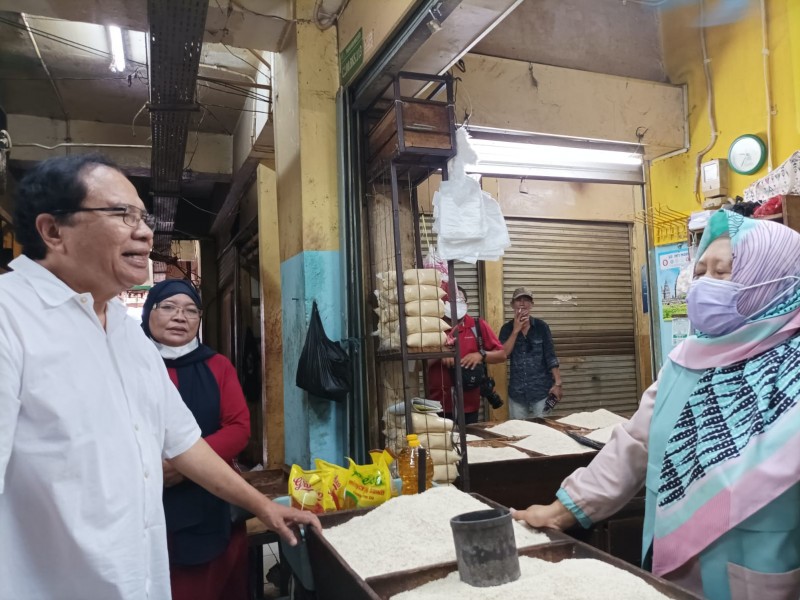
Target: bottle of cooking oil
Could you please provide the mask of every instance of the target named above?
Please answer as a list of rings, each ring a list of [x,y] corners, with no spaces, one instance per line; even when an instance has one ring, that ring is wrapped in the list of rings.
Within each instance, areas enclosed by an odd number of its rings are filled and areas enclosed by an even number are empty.
[[[419,466],[421,462],[420,450],[422,449],[417,434],[409,434],[406,436],[407,442],[407,446],[402,449],[398,458],[398,469],[400,478],[402,482],[402,494],[406,495],[418,493],[418,488]],[[425,490],[429,489],[432,485],[433,473],[434,466],[430,453],[425,451]]]

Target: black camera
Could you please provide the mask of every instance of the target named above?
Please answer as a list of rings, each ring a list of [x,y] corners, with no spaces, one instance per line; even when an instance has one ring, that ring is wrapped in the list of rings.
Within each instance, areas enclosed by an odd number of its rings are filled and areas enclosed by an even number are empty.
[[[480,390],[481,397],[486,399],[494,410],[496,410],[503,406],[504,403],[502,399],[495,391],[495,382],[493,378],[487,376],[481,381]]]

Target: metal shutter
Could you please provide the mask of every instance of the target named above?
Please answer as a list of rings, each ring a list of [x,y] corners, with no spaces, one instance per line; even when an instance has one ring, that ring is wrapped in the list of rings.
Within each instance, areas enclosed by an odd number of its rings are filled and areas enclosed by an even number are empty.
[[[472,264],[456,261],[454,266],[457,284],[464,288],[467,294],[470,307],[470,315],[475,316],[482,315],[482,300],[479,285],[479,270],[477,264]],[[431,231],[433,220],[432,215],[425,215],[420,217],[420,234],[423,260],[428,251],[429,244],[436,244],[436,234]]]
[[[615,412],[632,412],[638,406],[630,232],[628,224],[543,221],[507,218],[512,245],[506,252],[503,265],[505,299],[510,299],[514,289],[521,286],[529,287],[534,295],[533,315],[546,321],[551,329],[564,383],[564,399],[556,409],[561,414],[602,407]],[[512,310],[507,300],[504,311],[506,320],[512,319]]]

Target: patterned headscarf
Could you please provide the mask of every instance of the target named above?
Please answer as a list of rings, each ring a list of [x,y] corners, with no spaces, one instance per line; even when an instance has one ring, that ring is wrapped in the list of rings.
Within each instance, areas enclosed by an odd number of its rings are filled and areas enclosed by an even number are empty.
[[[711,337],[701,335],[691,336],[669,354],[670,359],[682,366],[694,369],[702,369],[728,365],[750,358],[768,350],[800,332],[800,282],[790,277],[800,277],[800,234],[778,223],[770,221],[747,218],[727,210],[720,210],[712,216],[701,240],[698,250],[699,258],[713,241],[723,236],[730,237],[733,255],[731,280],[746,286],[764,284],[741,292],[737,306],[739,313],[752,317],[744,326],[726,335]]]
[[[729,211],[721,210],[713,215],[698,249],[698,258],[704,253],[709,244],[723,235],[730,236],[733,253],[733,268],[730,279],[745,286],[750,286],[772,281],[776,282],[743,291],[736,306],[742,315],[756,315],[776,298],[790,288],[796,287],[796,280],[782,279],[791,276],[800,276],[800,234],[789,228],[773,221],[750,219]]]
[[[756,315],[732,333],[716,337],[692,336],[672,352],[659,380],[659,388],[650,428],[649,442],[650,464],[661,464],[655,498],[650,497],[648,529],[653,535],[652,568],[660,576],[675,571],[749,517],[770,504],[800,479],[800,388],[800,287],[794,279],[771,282],[800,273],[800,234],[776,223],[749,219],[723,210],[713,215],[699,247],[700,255],[714,239],[729,235],[733,253],[731,280],[744,285],[766,284],[743,292],[736,309],[743,315]]]

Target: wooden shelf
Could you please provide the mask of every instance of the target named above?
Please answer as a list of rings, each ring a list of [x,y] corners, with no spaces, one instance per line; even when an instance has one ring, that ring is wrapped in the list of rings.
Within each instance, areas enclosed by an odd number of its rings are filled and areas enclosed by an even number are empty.
[[[455,356],[455,350],[431,351],[422,351],[416,352],[410,349],[408,349],[406,358],[409,360],[426,360],[446,358],[451,358]],[[376,353],[376,359],[380,361],[391,361],[402,360],[402,353],[398,350],[396,351],[382,352]]]

